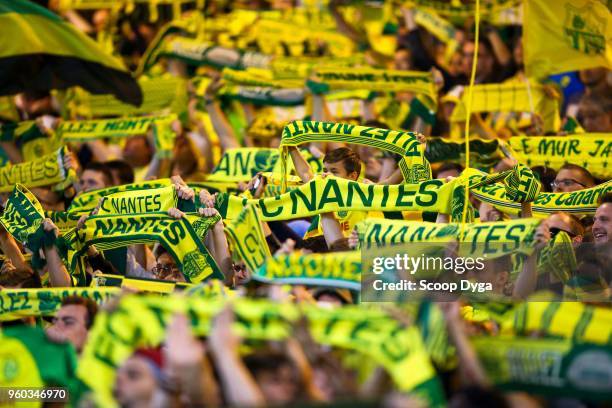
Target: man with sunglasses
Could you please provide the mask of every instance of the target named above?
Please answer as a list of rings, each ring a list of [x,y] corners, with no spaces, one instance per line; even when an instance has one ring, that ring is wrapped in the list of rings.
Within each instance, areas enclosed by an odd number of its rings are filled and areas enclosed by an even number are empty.
[[[185,279],[176,262],[170,253],[160,244],[156,249],[155,253],[156,257],[156,264],[151,271],[156,279],[180,282],[185,282]]]
[[[577,191],[593,187],[597,184],[594,178],[588,170],[575,164],[568,163],[560,168],[555,179],[551,184],[552,189],[554,193],[561,193]]]
[[[557,234],[564,231],[572,240],[573,244],[578,244],[582,242],[584,234],[584,227],[576,217],[570,214],[561,212],[557,212],[549,216],[546,221],[551,239],[554,239]]]

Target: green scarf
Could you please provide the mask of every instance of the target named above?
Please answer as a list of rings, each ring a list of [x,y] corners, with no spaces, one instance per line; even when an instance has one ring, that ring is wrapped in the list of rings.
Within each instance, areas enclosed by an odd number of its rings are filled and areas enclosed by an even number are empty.
[[[426,147],[425,156],[430,163],[451,162],[461,164],[465,164],[465,142],[457,142],[443,138],[434,137],[428,138]],[[498,140],[486,140],[470,138],[470,142],[469,146],[470,152],[470,163],[472,167],[481,168],[490,168],[504,157],[503,144]]]
[[[263,231],[257,208],[254,204],[248,204],[237,218],[226,224],[225,229],[233,249],[245,263],[250,271],[254,272],[265,266],[271,255]]]
[[[350,306],[331,310],[307,305],[300,307],[289,303],[281,305],[266,301],[238,298],[232,304],[237,317],[233,328],[240,337],[256,340],[281,340],[291,335],[292,325],[303,313],[307,319],[312,336],[318,343],[355,350],[376,361],[386,369],[400,390],[409,391],[423,399],[428,406],[438,406],[443,405],[441,388],[423,345],[419,330],[414,326],[406,327],[384,311]],[[225,301],[216,301],[193,296],[180,298],[172,295],[164,298],[156,297],[127,296],[122,299],[116,310],[111,313],[103,312],[98,315],[79,364],[78,375],[94,392],[98,404],[109,407],[116,406],[111,393],[117,367],[130,356],[137,347],[145,345],[150,346],[160,344],[165,336],[165,328],[174,313],[181,311],[189,316],[195,335],[202,336],[209,332],[211,319],[226,305]]]
[[[248,202],[256,203],[261,210],[261,221],[285,220],[308,217],[318,214],[342,211],[415,211],[438,212],[452,215],[454,219],[461,219],[463,186],[459,178],[448,183],[438,180],[430,180],[417,184],[383,185],[367,184],[329,176],[325,178],[318,177],[286,193],[277,196],[251,200],[225,194],[218,194],[215,206],[225,220],[234,220]]]
[[[115,287],[134,289],[140,292],[147,292],[161,294],[167,294],[176,291],[182,291],[195,286],[195,285],[188,283],[162,280],[138,278],[128,278],[122,275],[97,274],[93,276],[91,286],[101,288],[117,288]]]
[[[609,166],[609,159],[612,152],[612,134],[608,133],[600,134],[582,134],[562,136],[521,136],[513,137],[508,140],[512,156],[520,162],[530,166],[544,166],[557,170],[566,163],[578,164],[590,171],[593,176],[607,181],[612,178],[612,166]]]
[[[78,194],[74,199],[68,209],[68,212],[73,213],[82,213],[91,211],[97,206],[101,198],[114,194],[122,192],[128,192],[165,187],[172,184],[170,179],[157,179],[159,180],[139,182],[89,191]]]
[[[98,304],[101,305],[120,293],[120,290],[113,288],[53,288],[31,289],[3,289],[0,293],[0,321],[9,321],[31,316],[53,316],[61,306],[61,302],[67,297],[76,296],[92,299]]]
[[[306,96],[306,91],[302,88],[293,88],[279,89],[271,87],[246,86],[230,84],[225,84],[219,94],[228,99],[247,103],[251,103],[260,106],[273,106],[286,107],[299,106],[304,104]]]
[[[247,182],[259,172],[280,174],[282,169],[281,164],[279,160],[280,156],[278,149],[266,148],[256,148],[249,147],[245,148],[234,148],[226,150],[217,165],[206,179],[207,182],[212,181],[226,181]],[[311,167],[316,172],[322,172],[323,166],[321,160],[316,158],[306,149],[301,149],[301,153]],[[288,174],[295,174],[295,170],[291,162],[288,166]]]
[[[128,137],[146,134],[149,129],[153,129],[156,151],[156,153],[165,155],[163,157],[170,157],[174,146],[175,133],[171,130],[171,123],[177,119],[176,115],[167,115],[163,116],[151,116],[114,119],[85,120],[69,121],[61,122],[55,132],[66,142],[77,142],[86,141],[110,137]]]
[[[430,100],[435,101],[437,97],[432,74],[428,72],[410,71],[388,70],[365,68],[349,68],[331,67],[329,68],[317,68],[313,74],[317,82],[309,81],[308,86],[316,93],[326,92],[330,90],[353,89],[366,89],[375,91],[411,92],[426,95]]]
[[[97,215],[116,215],[121,214],[125,215],[132,214],[145,213],[166,212],[171,208],[177,208],[182,211],[191,212],[195,211],[195,204],[191,201],[180,199],[174,186],[119,192],[104,196]]]
[[[542,220],[531,218],[497,222],[477,223],[469,224],[462,228],[460,224],[445,224],[410,221],[379,219],[370,219],[362,222],[357,226],[361,236],[362,248],[367,249],[375,249],[387,245],[422,243],[426,245],[431,242],[433,247],[437,243],[453,242],[457,241],[461,244],[458,248],[458,255],[466,257],[486,256],[490,259],[514,253],[531,254],[534,250],[533,238],[536,230]]]
[[[472,18],[475,13],[475,5],[471,3],[462,3],[461,1],[431,0],[405,0],[401,3],[407,7],[415,7],[427,9],[432,9],[439,14],[448,17],[461,19]],[[521,1],[513,0],[490,0],[480,6],[480,12],[483,16],[487,16],[493,13],[516,6]]]
[[[522,303],[506,314],[500,322],[500,334],[505,335],[531,336],[535,333],[543,337],[567,339],[577,343],[591,343],[609,346],[612,342],[612,310],[605,307],[598,307],[576,302],[541,301],[535,294],[532,300]]]
[[[609,374],[612,367],[612,352],[610,347],[591,344],[578,345],[568,340],[507,337],[474,337],[471,342],[488,376],[495,385],[506,391],[519,391],[543,395],[556,398],[563,397],[592,401],[610,401],[612,397],[612,387],[610,387]]]
[[[431,178],[431,170],[428,162],[424,155],[424,147],[418,140],[413,132],[396,131],[341,123],[310,121],[294,121],[284,127],[281,143],[282,152],[281,157],[282,163],[286,163],[288,154],[287,147],[312,142],[341,142],[369,146],[398,154],[403,157],[399,164],[406,183],[414,184]]]
[[[185,111],[188,97],[187,92],[187,85],[185,79],[169,76],[151,77],[143,76],[139,78],[138,82],[144,98],[141,106],[137,107],[123,103],[111,95],[96,95],[90,94],[78,88],[73,88],[68,91],[65,106],[69,117],[79,117],[90,118],[114,116],[137,115],[150,115],[159,112],[170,112],[179,114]]]
[[[11,192],[16,184],[21,184],[29,188],[48,186],[53,185],[55,190],[62,190],[69,185],[76,176],[72,170],[68,171],[64,168],[64,155],[68,153],[68,149],[65,146],[52,153],[35,160],[16,164],[9,164],[0,168],[0,192]]]
[[[446,45],[444,59],[447,64],[450,62],[452,57],[459,47],[459,43],[455,37],[457,31],[451,23],[441,17],[433,11],[431,11],[424,9],[416,8],[414,11],[414,18],[416,23],[421,26]]]
[[[517,203],[533,202],[540,193],[541,185],[530,168],[521,164],[517,164],[512,170],[508,170],[500,173],[483,176],[480,180],[476,181],[473,177],[470,177],[470,189],[475,189],[481,186],[485,186],[493,184],[499,181],[503,181],[505,192],[505,197],[511,201]],[[466,173],[470,174],[470,168]]]
[[[218,217],[205,218],[194,215],[188,215],[180,219],[175,219],[163,213],[96,216],[89,217],[85,223],[85,228],[71,231],[60,238],[62,247],[65,248],[72,270],[76,268],[79,257],[86,251],[88,245],[93,244],[100,250],[108,250],[135,244],[143,244],[159,242],[170,253],[188,282],[196,283],[206,279],[223,279],[223,275],[202,241],[209,228],[218,221]]]
[[[310,254],[306,255],[296,254],[274,256],[265,262],[251,277],[255,280],[268,283],[283,284],[309,285],[349,289],[356,291],[361,291],[361,256],[359,251],[325,254]]]
[[[55,235],[50,232],[45,232],[43,228],[42,223],[45,217],[42,207],[34,195],[22,185],[16,184],[6,203],[4,211],[0,217],[0,223],[15,239],[23,244],[32,251],[32,264],[35,268],[39,268],[43,267],[45,263],[40,255],[40,251],[43,247],[52,245],[55,241]]]
[[[254,86],[258,87],[277,88],[290,89],[303,87],[305,81],[297,79],[275,79],[274,74],[271,70],[255,69],[249,69],[241,71],[228,68],[224,68],[222,72],[222,76],[225,81],[238,85]]]
[[[559,112],[559,100],[550,97],[545,91],[544,85],[536,83],[527,84],[519,82],[508,82],[500,84],[478,84],[473,87],[473,97],[471,104],[471,113],[488,112],[535,112],[543,119],[543,132],[557,132],[561,126]],[[468,99],[472,92],[464,92],[453,112],[450,119],[451,123],[451,135],[462,136],[463,123],[466,119]]]
[[[592,188],[566,193],[547,193],[543,192],[536,194],[532,209],[535,217],[545,217],[555,212],[561,211],[579,215],[583,214],[590,215],[594,214],[598,206],[599,198],[612,190],[612,181],[608,181]],[[528,180],[523,186],[529,189],[518,194],[512,193],[508,195],[510,185],[503,186],[497,183],[485,184],[493,178],[473,169],[469,169],[465,173],[477,187],[471,188],[471,193],[479,200],[490,204],[504,213],[516,215],[520,213],[521,205],[512,198],[530,198],[537,189]]]

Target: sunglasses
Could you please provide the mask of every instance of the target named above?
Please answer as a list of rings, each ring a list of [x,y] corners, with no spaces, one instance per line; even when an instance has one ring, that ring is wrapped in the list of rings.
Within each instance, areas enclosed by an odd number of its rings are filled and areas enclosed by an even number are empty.
[[[574,238],[578,235],[568,231],[554,227],[549,228],[551,238],[554,238],[558,233],[562,231],[566,233],[570,238]]]
[[[246,271],[246,267],[245,265],[237,264],[233,264],[232,267],[234,272],[239,272]]]

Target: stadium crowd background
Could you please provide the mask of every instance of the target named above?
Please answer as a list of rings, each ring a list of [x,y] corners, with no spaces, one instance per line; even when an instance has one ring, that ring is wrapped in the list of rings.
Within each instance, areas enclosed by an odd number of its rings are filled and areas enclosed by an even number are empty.
[[[2,228],[0,359],[3,363],[2,386],[61,386],[70,389],[73,406],[116,404],[127,407],[177,406],[356,405],[411,407],[449,404],[454,407],[515,406],[603,406],[611,402],[612,338],[610,243],[612,236],[612,201],[608,163],[612,124],[610,65],[594,67],[588,55],[570,71],[533,79],[526,76],[522,1],[482,1],[478,43],[475,39],[475,12],[472,2],[236,1],[117,2],[110,8],[74,1],[38,2],[96,42],[138,76],[147,112],[121,102],[74,90],[29,90],[1,98],[0,113],[4,167],[35,160],[60,149],[58,161],[67,174],[61,190],[51,183],[26,186],[46,213],[37,230],[54,238],[93,228],[98,212],[107,210],[98,198],[139,191],[119,187],[133,183],[176,191],[177,202],[196,203],[193,209],[177,205],[164,211],[163,221],[209,219],[202,238],[207,261],[216,265],[216,273],[195,284],[185,271],[187,259],[176,260],[175,249],[133,238],[112,249],[113,235],[106,241],[87,241],[75,262],[56,239],[47,240],[33,252],[29,242]],[[489,173],[512,172],[518,161],[529,165],[542,193],[569,193],[603,186],[592,210],[542,212],[525,246],[539,249],[530,255],[509,254],[488,262],[486,272],[471,278],[492,283],[495,292],[511,300],[433,302],[424,300],[382,305],[360,302],[359,290],[325,281],[260,280],[228,231],[218,199],[225,193],[256,199],[280,193],[278,149],[284,127],[293,120],[325,121],[412,132],[431,164],[432,178],[450,182],[460,176],[466,164],[464,149],[465,103],[475,58],[474,86],[501,85],[482,89],[476,105],[513,105],[508,109],[470,112],[469,140],[496,144],[486,152],[471,142],[470,166]],[[365,209],[255,222],[270,258],[278,258],[287,275],[309,263],[339,276],[348,263],[317,263],[317,253],[343,260],[364,245],[357,224],[383,218],[419,222],[449,223],[449,214],[414,211],[376,211]],[[314,141],[287,148],[290,186],[336,177],[369,184],[392,185],[403,183],[399,154],[341,141]],[[63,122],[145,116],[169,116],[170,146],[161,144],[154,128],[116,138],[104,134],[62,141]],[[585,371],[572,376],[564,365],[562,383],[546,383],[541,370],[553,370],[541,353],[554,340],[563,357],[575,346],[593,347],[604,356],[595,375],[608,375],[608,384],[590,393]],[[537,138],[541,150],[541,136],[604,141],[597,155],[567,151],[524,152],[519,161],[505,149],[513,140]],[[355,85],[355,76],[366,66],[385,72],[426,73],[434,92]],[[404,364],[404,356],[386,360],[367,353],[390,328],[376,323],[391,320],[399,331],[417,328],[418,340],[402,336],[407,352],[420,355]],[[522,202],[522,214],[507,212],[470,194],[475,224],[532,218],[531,204]],[[360,312],[372,327],[363,340],[345,341],[349,328],[328,342],[317,326],[333,316],[352,330]],[[522,345],[526,356],[532,350],[538,361],[491,354],[497,337]],[[289,64],[282,79],[283,70],[244,66],[248,53]],[[109,335],[115,336],[111,362],[103,370],[91,362]],[[133,327],[157,327],[142,310],[155,304],[164,316],[155,335]],[[13,359],[22,370],[27,364],[14,342],[21,342],[34,362],[31,372],[6,371]],[[281,337],[272,329],[255,330],[253,321],[267,318],[290,332]],[[96,197],[95,204],[62,220],[50,214],[66,214],[85,197]],[[321,66],[349,82],[345,88],[316,74]],[[555,261],[575,252],[577,259],[564,277]],[[515,364],[512,381],[494,370],[497,357],[501,366]],[[36,306],[15,313],[17,292]],[[290,77],[292,63],[309,68],[307,76]],[[178,38],[202,45],[187,50],[171,46]],[[524,299],[544,291],[546,302],[527,304]],[[16,182],[3,182],[5,207]],[[518,327],[516,320],[529,313],[534,322]],[[547,247],[548,265],[536,264]],[[253,75],[241,81],[235,70]],[[305,309],[304,318],[286,317]],[[611,24],[609,6],[603,22]],[[0,26],[3,38],[13,35]],[[527,95],[528,101],[507,102]],[[554,301],[560,295],[570,306]],[[260,94],[248,94],[254,84]]]

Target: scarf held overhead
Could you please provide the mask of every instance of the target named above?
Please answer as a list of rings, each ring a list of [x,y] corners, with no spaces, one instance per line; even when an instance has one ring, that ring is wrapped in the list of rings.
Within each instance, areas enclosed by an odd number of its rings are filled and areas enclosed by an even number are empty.
[[[285,304],[281,308],[277,303],[240,298],[232,303],[237,322],[232,328],[241,337],[257,340],[281,340],[290,336],[292,324],[304,313],[315,341],[337,347],[352,349],[372,358],[384,367],[401,390],[410,391],[427,401],[428,406],[440,406],[441,388],[423,345],[419,330],[414,326],[405,327],[391,316],[379,310],[348,307],[330,310],[307,306],[298,309],[297,305]],[[183,312],[189,316],[195,334],[199,336],[209,334],[211,320],[227,303],[219,300],[204,299],[197,296],[182,297],[170,296],[163,298],[126,296],[112,313],[102,312],[97,318],[78,368],[78,375],[94,392],[98,404],[111,407],[117,405],[111,394],[116,370],[139,346],[161,344],[165,335],[166,327],[174,313]]]
[[[75,176],[73,170],[66,170],[64,166],[64,157],[68,151],[66,147],[62,147],[55,152],[44,156],[36,160],[15,164],[10,164],[0,168],[0,192],[11,192],[16,184],[20,184],[30,188],[47,186],[52,185],[58,189],[63,189],[67,183],[71,181]]]
[[[62,245],[66,249],[70,265],[74,269],[80,256],[86,251],[88,245],[93,244],[100,250],[108,250],[130,245],[160,242],[171,255],[188,282],[196,283],[206,279],[213,278],[222,279],[223,276],[202,240],[211,226],[219,220],[218,216],[206,218],[193,215],[187,215],[180,219],[173,218],[163,213],[145,214],[94,216],[88,218],[83,229],[74,230],[61,237]]]
[[[424,147],[419,141],[415,133],[361,126],[344,123],[309,121],[294,121],[286,126],[283,130],[281,145],[282,152],[281,159],[283,163],[287,161],[287,147],[300,145],[306,143],[327,141],[363,145],[373,147],[398,154],[403,157],[399,165],[406,182],[412,184],[431,179],[431,169],[428,162],[424,156]]]

